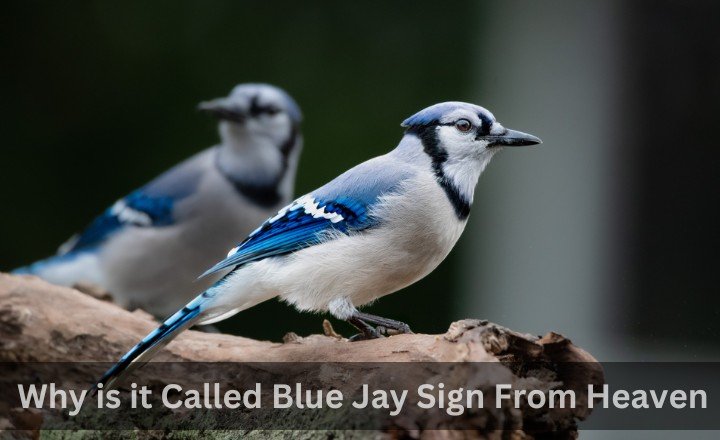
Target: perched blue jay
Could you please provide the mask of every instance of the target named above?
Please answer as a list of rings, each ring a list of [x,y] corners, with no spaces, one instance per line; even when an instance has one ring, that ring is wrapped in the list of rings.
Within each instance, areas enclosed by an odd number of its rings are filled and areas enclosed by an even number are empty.
[[[399,145],[391,152],[358,165],[316,190],[297,199],[266,221],[204,275],[208,275],[231,269],[229,273],[169,318],[128,352],[99,380],[108,388],[131,367],[146,361],[180,332],[192,325],[217,322],[273,297],[279,297],[302,311],[326,311],[358,328],[362,338],[376,338],[386,334],[411,332],[404,323],[360,312],[357,308],[418,281],[436,268],[452,249],[466,225],[477,181],[493,155],[505,146],[533,145],[541,142],[538,137],[505,128],[484,108],[463,102],[445,102],[428,107],[403,122],[406,132]]]
[[[266,84],[242,84],[235,87],[229,96],[201,103],[199,109],[219,118],[220,144],[196,154],[115,203],[85,229],[60,247],[57,255],[13,271],[18,274],[34,274],[56,284],[71,285],[83,281],[98,285],[108,290],[119,304],[125,307],[140,307],[154,314],[167,316],[192,299],[199,290],[211,286],[213,279],[201,280],[201,288],[195,281],[198,274],[223,257],[236,238],[247,235],[261,222],[292,200],[296,170],[302,143],[299,127],[301,116],[299,108],[292,98],[281,89]]]

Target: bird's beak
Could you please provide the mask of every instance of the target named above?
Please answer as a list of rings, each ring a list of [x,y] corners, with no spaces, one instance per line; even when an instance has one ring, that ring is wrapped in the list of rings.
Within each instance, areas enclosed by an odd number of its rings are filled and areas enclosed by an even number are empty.
[[[541,139],[530,134],[510,129],[506,129],[504,133],[497,135],[488,135],[480,136],[479,139],[483,139],[489,141],[488,146],[510,146],[514,147],[521,146],[528,146],[542,143]]]
[[[198,110],[209,114],[219,119],[224,120],[241,123],[245,121],[247,115],[240,108],[230,103],[224,98],[219,98],[209,101],[201,102],[198,106]]]

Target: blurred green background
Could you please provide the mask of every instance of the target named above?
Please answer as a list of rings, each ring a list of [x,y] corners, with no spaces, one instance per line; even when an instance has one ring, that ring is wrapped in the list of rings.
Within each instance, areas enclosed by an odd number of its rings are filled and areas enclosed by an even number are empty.
[[[298,195],[313,189],[351,166],[393,148],[403,133],[398,123],[422,107],[444,100],[466,100],[489,107],[506,126],[537,134],[546,142],[536,149],[507,151],[494,160],[481,180],[467,232],[444,264],[420,283],[374,303],[371,312],[409,322],[417,332],[443,332],[452,319],[482,317],[526,332],[560,331],[603,360],[720,359],[718,188],[720,182],[717,116],[720,112],[720,3],[711,1],[509,1],[483,2],[216,2],[181,1],[133,2],[5,2],[0,20],[0,47],[2,51],[0,123],[0,269],[10,269],[53,253],[58,245],[117,199],[181,160],[217,141],[215,122],[194,110],[199,101],[224,95],[237,83],[260,80],[282,86],[303,107],[305,144],[296,187]],[[223,329],[251,337],[278,340],[289,330],[302,334],[320,331],[321,319],[270,301],[223,323]],[[352,330],[340,323],[336,328],[347,334]],[[229,245],[243,237],[228,237]]]

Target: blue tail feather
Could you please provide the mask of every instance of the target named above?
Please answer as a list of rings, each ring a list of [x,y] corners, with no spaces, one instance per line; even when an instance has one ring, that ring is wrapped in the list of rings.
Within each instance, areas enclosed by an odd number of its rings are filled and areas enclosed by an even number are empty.
[[[163,347],[182,331],[189,327],[199,319],[207,298],[201,295],[166,320],[156,329],[151,332],[129,351],[112,367],[106,372],[93,388],[93,393],[97,388],[99,384],[103,384],[104,389],[109,389],[123,376],[142,364],[144,359],[148,359],[150,355]]]
[[[49,258],[37,261],[25,266],[14,269],[9,273],[16,275],[36,275],[44,269],[56,263],[59,257],[49,257]]]
[[[24,266],[12,270],[10,273],[16,275],[30,275],[34,273],[32,269],[32,266]]]
[[[12,270],[10,273],[16,275],[40,275],[44,270],[53,266],[59,265],[70,262],[82,255],[92,250],[84,250],[86,251],[51,256],[47,258],[34,262],[26,266],[20,267]]]

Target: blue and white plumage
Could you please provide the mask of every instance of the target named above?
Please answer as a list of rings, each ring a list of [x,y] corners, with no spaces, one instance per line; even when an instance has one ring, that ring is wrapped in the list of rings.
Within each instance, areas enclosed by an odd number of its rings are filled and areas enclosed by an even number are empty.
[[[246,235],[262,221],[291,200],[302,141],[299,129],[301,115],[297,104],[281,89],[266,84],[243,84],[234,88],[229,96],[201,103],[199,109],[219,118],[220,144],[203,151],[172,168],[141,188],[116,202],[79,234],[60,247],[57,255],[19,269],[14,272],[34,274],[58,284],[71,285],[81,282],[89,282],[107,289],[120,304],[126,307],[140,307],[157,315],[166,315],[180,307],[196,295],[197,290],[212,285],[212,278],[195,283],[198,274],[224,256],[234,237]]]
[[[399,145],[391,152],[358,165],[320,188],[296,200],[264,223],[205,274],[232,270],[130,351],[100,381],[110,386],[132,365],[139,365],[189,325],[216,322],[273,297],[279,297],[300,310],[325,311],[358,327],[366,337],[376,337],[388,330],[410,331],[406,324],[357,311],[357,307],[412,284],[430,273],[449,253],[465,227],[477,180],[492,156],[504,146],[537,144],[541,140],[528,134],[506,129],[484,108],[467,103],[451,102],[431,106],[403,122],[406,132]]]

